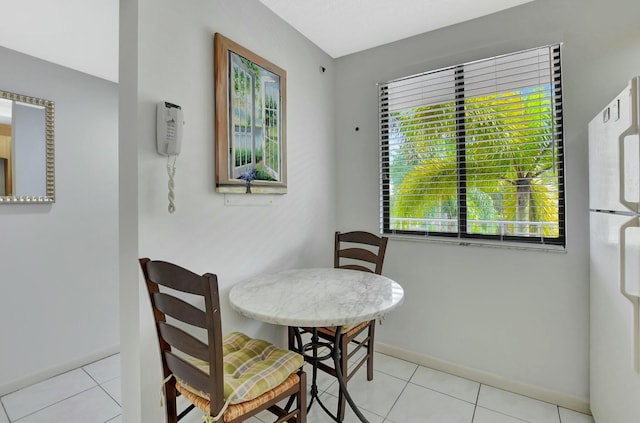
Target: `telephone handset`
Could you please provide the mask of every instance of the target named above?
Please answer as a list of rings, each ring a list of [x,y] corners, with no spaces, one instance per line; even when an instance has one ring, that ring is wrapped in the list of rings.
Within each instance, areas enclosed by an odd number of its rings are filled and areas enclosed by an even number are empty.
[[[157,104],[157,149],[159,154],[166,156],[172,156],[179,155],[181,148],[184,122],[182,109],[178,105],[163,101]]]
[[[165,101],[157,103],[157,149],[158,153],[167,157],[167,171],[169,178],[168,187],[169,191],[168,195],[169,203],[168,209],[169,213],[175,213],[174,194],[174,181],[176,156],[180,154],[183,134],[183,125],[184,125],[182,108],[177,105]],[[173,156],[173,163],[169,162]]]

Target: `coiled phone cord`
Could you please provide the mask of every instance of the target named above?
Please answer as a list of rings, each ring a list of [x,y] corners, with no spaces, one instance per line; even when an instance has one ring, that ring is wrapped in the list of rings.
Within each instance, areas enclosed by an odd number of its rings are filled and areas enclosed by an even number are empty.
[[[176,156],[167,156],[167,172],[169,177],[168,186],[168,199],[169,201],[168,210],[171,215],[175,212],[175,204],[174,199],[175,201],[174,187],[175,189],[174,179],[176,168],[175,164],[176,162]],[[171,157],[173,157],[173,163],[171,163]]]

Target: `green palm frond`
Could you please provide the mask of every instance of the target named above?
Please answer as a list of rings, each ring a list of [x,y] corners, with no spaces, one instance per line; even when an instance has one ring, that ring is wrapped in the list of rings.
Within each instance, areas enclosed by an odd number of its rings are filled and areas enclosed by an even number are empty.
[[[439,216],[444,209],[457,202],[459,180],[457,162],[460,149],[464,151],[466,162],[465,174],[467,187],[467,218],[481,220],[533,220],[543,222],[558,222],[558,187],[546,181],[556,181],[555,149],[551,125],[552,114],[550,97],[542,92],[534,91],[527,93],[511,92],[474,98],[465,100],[464,115],[464,146],[460,145],[455,109],[452,103],[413,108],[392,114],[392,120],[398,129],[399,137],[392,151],[391,168],[392,194],[391,215],[398,218],[421,218]],[[557,225],[544,226],[544,236],[557,236]]]

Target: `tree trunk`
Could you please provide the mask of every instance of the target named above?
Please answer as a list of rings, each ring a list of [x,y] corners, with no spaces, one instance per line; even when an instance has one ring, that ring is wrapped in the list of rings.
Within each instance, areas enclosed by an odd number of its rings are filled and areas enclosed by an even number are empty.
[[[528,217],[529,222],[538,222],[537,209],[536,203],[535,203],[533,195],[533,191],[531,187],[531,183],[529,181],[528,185],[528,189],[529,193],[528,192],[529,210],[529,219]],[[543,227],[536,225],[530,225],[530,233],[540,235],[542,235],[543,231]]]
[[[523,222],[528,222],[527,207],[527,201],[529,198],[529,184],[527,178],[520,178],[517,180],[516,191],[516,220],[519,222],[516,226],[516,235],[523,235],[527,232],[528,224]]]

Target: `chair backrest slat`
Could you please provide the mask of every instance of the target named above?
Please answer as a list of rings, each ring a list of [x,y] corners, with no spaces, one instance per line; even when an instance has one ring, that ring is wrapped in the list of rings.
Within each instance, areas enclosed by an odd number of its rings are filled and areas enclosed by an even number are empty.
[[[380,237],[374,234],[368,232],[362,231],[353,231],[351,232],[340,233],[340,240],[343,242],[348,242],[362,244],[367,244],[373,246],[380,246],[381,238],[386,239],[385,237]]]
[[[379,257],[371,251],[360,248],[348,248],[339,251],[339,256],[342,258],[347,258],[357,260],[365,261],[371,263],[377,263]]]
[[[206,344],[184,331],[170,324],[163,322],[159,322],[159,329],[161,337],[170,345],[176,349],[191,356],[201,360],[208,361],[208,353],[209,349],[207,344]]]
[[[207,323],[206,318],[206,313],[202,310],[180,299],[167,294],[159,292],[154,294],[153,295],[157,309],[163,313],[176,319],[194,326],[201,328],[206,328]]]
[[[202,277],[188,270],[171,263],[160,261],[153,261],[148,268],[149,279],[160,285],[179,291],[202,296],[203,292]]]
[[[210,389],[210,380],[208,375],[190,363],[184,360],[178,356],[170,352],[166,352],[165,355],[167,366],[171,373],[178,377],[183,381],[203,392],[207,393]]]

